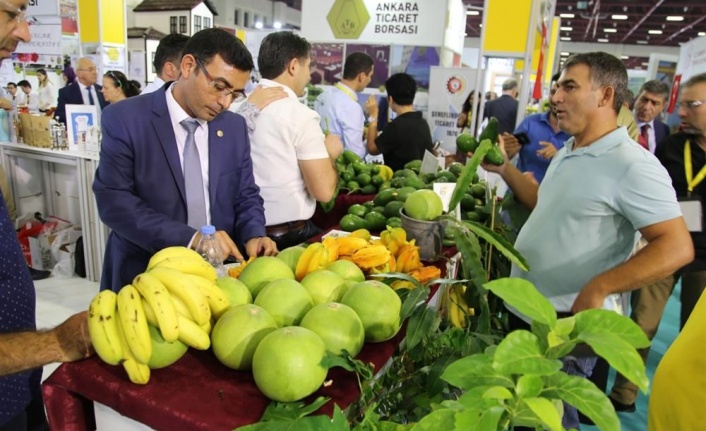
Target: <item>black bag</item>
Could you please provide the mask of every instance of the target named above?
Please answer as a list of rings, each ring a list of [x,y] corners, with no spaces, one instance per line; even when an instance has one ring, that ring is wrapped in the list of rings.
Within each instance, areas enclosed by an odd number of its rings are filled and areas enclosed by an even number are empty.
[[[85,258],[83,238],[82,236],[77,239],[76,244],[74,258],[75,267],[74,269],[74,273],[82,278],[86,278]]]

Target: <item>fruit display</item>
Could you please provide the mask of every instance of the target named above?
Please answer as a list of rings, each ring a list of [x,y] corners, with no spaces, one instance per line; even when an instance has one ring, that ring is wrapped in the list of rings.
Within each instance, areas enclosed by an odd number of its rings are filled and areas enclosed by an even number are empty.
[[[486,139],[490,140],[493,144],[493,146],[484,157],[483,162],[500,166],[504,163],[504,155],[497,145],[498,141],[498,120],[494,117],[490,117],[486,126],[476,140],[470,133],[460,133],[456,139],[456,145],[458,150],[463,153],[475,152],[481,142]]]
[[[392,169],[386,165],[371,163],[366,163],[354,152],[346,149],[342,153],[336,160],[336,165],[339,175],[339,190],[345,190],[349,193],[376,194],[381,187],[392,179],[393,173]]]
[[[88,328],[92,343],[99,357],[109,365],[122,365],[131,381],[138,384],[145,384],[149,381],[150,370],[167,366],[179,359],[189,347],[205,350],[211,346],[209,335],[213,319],[218,319],[230,306],[229,296],[217,285],[217,272],[199,255],[186,247],[169,247],[155,254],[150,261],[147,271],[135,277],[132,283],[123,287],[117,294],[107,290],[99,292],[91,301],[88,312]]]

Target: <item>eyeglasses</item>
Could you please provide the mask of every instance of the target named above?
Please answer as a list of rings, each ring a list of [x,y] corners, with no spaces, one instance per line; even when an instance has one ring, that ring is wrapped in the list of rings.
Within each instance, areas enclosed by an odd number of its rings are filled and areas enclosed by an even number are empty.
[[[13,20],[19,23],[23,22],[27,20],[27,10],[23,9],[17,7],[5,0],[0,0],[0,5],[2,5],[2,9],[7,13],[11,21]]]
[[[683,108],[687,109],[692,110],[697,108],[705,103],[706,103],[706,100],[696,100],[694,101],[679,102],[675,104],[678,109]]]
[[[111,71],[105,72],[107,73],[105,74],[109,76],[117,83],[117,87],[119,88],[123,87],[122,86],[121,80]]]
[[[231,103],[235,102],[239,102],[245,100],[247,96],[243,90],[232,90],[223,82],[215,79],[211,76],[202,63],[197,57],[196,62],[199,67],[203,72],[206,77],[210,82],[211,88],[218,93],[223,96],[229,96],[231,99]]]

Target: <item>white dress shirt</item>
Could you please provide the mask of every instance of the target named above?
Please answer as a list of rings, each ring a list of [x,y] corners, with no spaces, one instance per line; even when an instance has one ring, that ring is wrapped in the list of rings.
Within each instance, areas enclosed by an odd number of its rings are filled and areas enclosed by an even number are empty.
[[[90,99],[88,95],[89,90],[92,94],[94,103],[99,114],[101,110],[100,102],[94,85],[88,86],[88,87],[80,83],[79,83],[81,90],[83,100],[83,104],[90,105]]]
[[[54,85],[50,82],[47,82],[45,86],[39,88],[39,109],[43,110],[47,110],[51,107],[56,105],[57,101],[57,97]]]
[[[207,223],[211,223],[209,191],[209,156],[208,133],[208,122],[197,118],[199,125],[194,134],[195,141],[198,151],[200,162],[203,182]],[[180,160],[183,172],[184,156],[184,150],[188,133],[185,128],[181,125],[181,121],[190,117],[183,109],[174,98],[172,91],[175,85],[173,84],[166,90],[166,101],[175,137]]]
[[[140,94],[146,94],[151,93],[157,90],[162,87],[165,83],[165,81],[160,78],[161,77],[156,76],[154,81],[145,86],[145,87],[141,92]]]

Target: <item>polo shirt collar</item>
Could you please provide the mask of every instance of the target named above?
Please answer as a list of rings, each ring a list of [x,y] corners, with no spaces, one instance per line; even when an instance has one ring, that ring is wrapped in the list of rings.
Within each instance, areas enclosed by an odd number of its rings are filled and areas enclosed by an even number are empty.
[[[284,90],[290,98],[299,99],[297,95],[295,94],[291,88],[287,86],[272,80],[266,79],[262,79],[258,82],[265,87],[280,87],[284,89]]]
[[[567,151],[567,157],[573,156],[590,155],[598,157],[620,144],[631,140],[625,126],[622,126],[595,141],[591,145],[574,150],[575,138],[571,137],[565,144]]]

